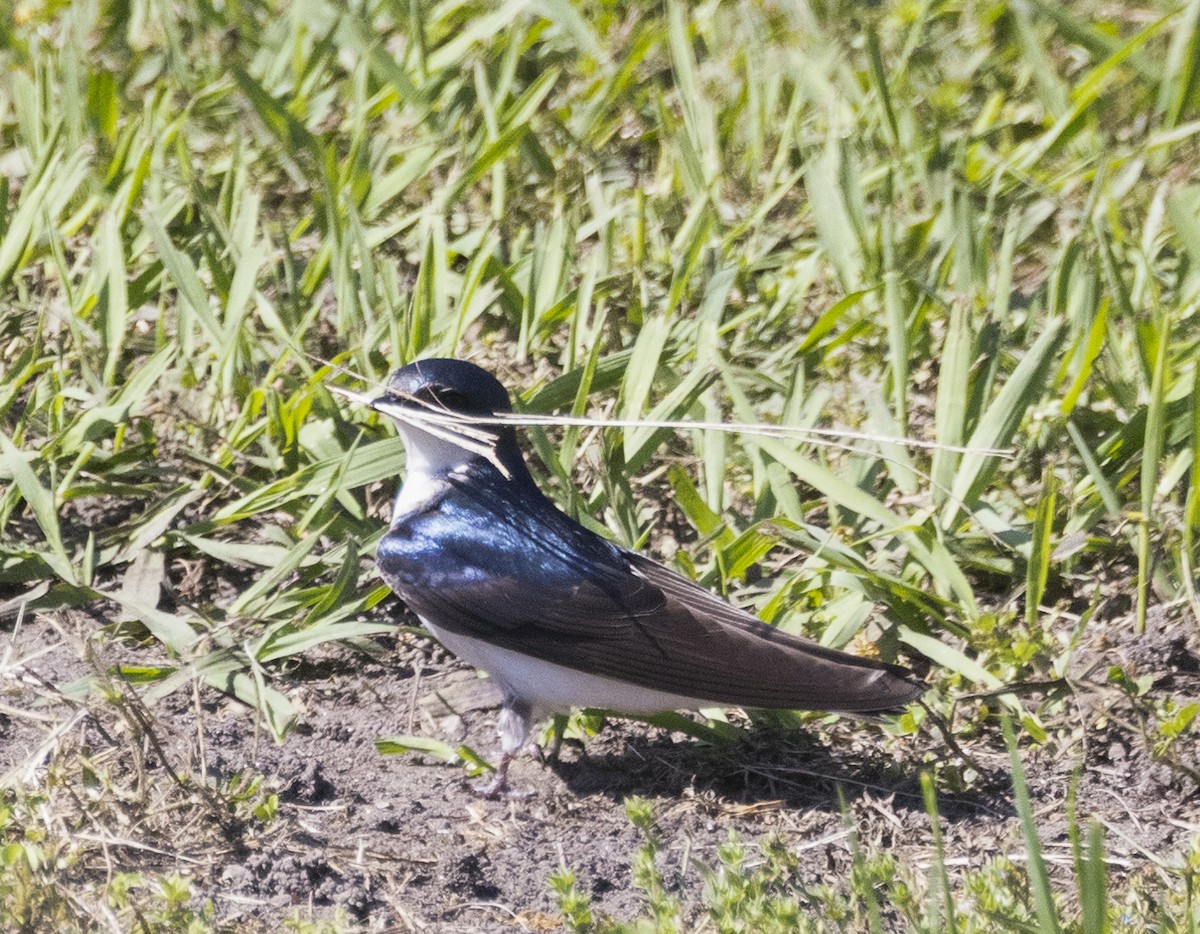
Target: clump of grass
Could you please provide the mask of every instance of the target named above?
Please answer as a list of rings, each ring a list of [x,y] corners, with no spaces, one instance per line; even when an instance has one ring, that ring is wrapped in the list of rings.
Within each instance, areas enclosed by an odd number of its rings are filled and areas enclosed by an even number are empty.
[[[113,688],[100,700],[78,707],[72,731],[53,725],[54,742],[43,744],[37,758],[12,770],[15,780],[0,789],[0,928],[7,930],[123,930],[144,929],[213,932],[226,930],[210,897],[199,886],[209,864],[229,851],[231,839],[244,845],[280,834],[278,795],[264,776],[247,772],[214,779],[201,773],[166,741],[155,719],[135,695]]]
[[[171,838],[152,831],[143,821],[120,821],[116,812],[125,812],[132,802],[122,800],[124,789],[110,786],[110,774],[92,774],[91,787],[82,797],[74,790],[79,770],[91,764],[62,755],[35,794],[9,788],[0,795],[0,925],[6,930],[89,930],[97,927],[131,929],[140,924],[154,929],[205,932],[221,930],[212,900],[198,895],[191,872],[162,868],[175,862],[166,849],[154,850]]]
[[[934,845],[928,867],[905,864],[888,852],[867,852],[859,843],[847,810],[848,846],[845,870],[818,881],[783,835],[775,832],[749,848],[734,830],[716,850],[715,866],[695,860],[681,872],[698,871],[705,883],[696,901],[683,903],[665,882],[658,863],[663,842],[648,801],[627,799],[626,814],[641,833],[643,842],[631,855],[631,873],[643,905],[635,917],[620,920],[595,909],[571,868],[563,866],[548,879],[565,927],[577,934],[634,934],[709,930],[725,933],[911,930],[925,932],[965,932],[991,930],[1087,931],[1195,930],[1200,921],[1200,837],[1180,862],[1138,872],[1117,883],[1108,874],[1102,827],[1097,823],[1082,824],[1072,811],[1065,816],[1073,854],[1069,872],[1052,871],[1043,855],[1019,756],[1012,740],[1013,797],[1021,817],[1023,861],[998,853],[965,870],[949,863],[942,843],[932,779],[923,780]]]

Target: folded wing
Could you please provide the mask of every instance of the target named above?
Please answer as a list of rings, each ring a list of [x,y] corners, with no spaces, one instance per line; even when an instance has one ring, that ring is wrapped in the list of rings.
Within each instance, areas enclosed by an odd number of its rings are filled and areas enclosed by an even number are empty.
[[[586,557],[545,549],[527,536],[523,561],[514,566],[511,548],[496,557],[480,551],[477,538],[472,549],[455,556],[459,573],[403,594],[413,611],[447,629],[580,671],[601,675],[717,704],[762,708],[866,712],[901,707],[924,691],[905,669],[832,650],[783,632],[730,605],[682,576],[644,557],[609,544],[603,561],[590,546]]]

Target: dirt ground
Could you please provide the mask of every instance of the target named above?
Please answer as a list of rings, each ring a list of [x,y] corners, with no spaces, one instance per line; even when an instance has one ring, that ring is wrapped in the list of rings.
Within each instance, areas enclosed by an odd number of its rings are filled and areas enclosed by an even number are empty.
[[[490,931],[555,930],[559,921],[546,878],[560,866],[572,868],[597,908],[621,919],[636,915],[640,895],[631,885],[630,859],[640,840],[621,804],[631,794],[651,799],[662,831],[665,878],[694,912],[704,883],[695,863],[712,865],[732,829],[749,846],[773,831],[783,834],[814,883],[848,871],[851,841],[839,801],[840,787],[863,844],[892,852],[917,870],[928,866],[935,853],[919,783],[919,769],[930,759],[954,760],[935,732],[897,741],[873,726],[815,718],[809,730],[752,730],[749,739],[721,749],[635,722],[612,721],[584,748],[568,742],[556,764],[521,760],[512,771],[514,783],[535,793],[522,800],[484,801],[475,796],[462,768],[416,755],[383,756],[375,748],[376,738],[415,733],[469,743],[490,755],[495,711],[488,686],[428,640],[406,633],[377,639],[375,655],[340,646],[316,650],[274,681],[303,712],[300,724],[281,746],[272,740],[248,708],[211,689],[191,685],[144,704],[131,686],[110,682],[107,696],[56,689],[118,662],[148,662],[148,650],[98,634],[102,618],[59,612],[0,628],[0,774],[10,786],[55,788],[64,815],[54,826],[85,849],[73,872],[82,886],[118,869],[187,873],[199,898],[213,900],[217,916],[244,930],[275,927],[295,911],[306,917],[342,916],[370,930]],[[1048,860],[1069,871],[1066,795],[1078,769],[1078,813],[1103,819],[1111,873],[1120,876],[1181,848],[1200,828],[1197,750],[1187,749],[1174,765],[1154,761],[1134,711],[1123,707],[1120,692],[1105,689],[1078,694],[1059,728],[1060,741],[1026,753],[1025,763]],[[1004,747],[993,728],[966,745],[981,771],[964,792],[942,792],[939,802],[949,866],[960,873],[996,854],[1022,852]],[[1128,626],[1098,625],[1077,661],[1092,670],[1110,660],[1151,676],[1155,695],[1200,695],[1200,650],[1191,621],[1158,613],[1145,640],[1121,639]],[[245,812],[207,799],[200,776],[213,788],[245,790]],[[279,810],[265,822],[249,813],[273,790]]]

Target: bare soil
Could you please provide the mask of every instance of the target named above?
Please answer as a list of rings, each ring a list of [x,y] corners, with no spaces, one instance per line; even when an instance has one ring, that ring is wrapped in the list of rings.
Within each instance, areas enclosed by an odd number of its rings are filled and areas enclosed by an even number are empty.
[[[495,712],[489,687],[430,641],[406,633],[376,640],[376,653],[328,646],[282,672],[274,680],[305,713],[283,745],[273,741],[248,707],[193,683],[152,702],[128,684],[109,679],[107,693],[61,688],[121,662],[163,660],[152,651],[99,632],[103,619],[57,612],[0,629],[0,775],[10,787],[45,789],[62,813],[53,826],[84,853],[69,872],[81,887],[120,870],[186,873],[196,893],[236,930],[273,929],[298,910],[303,917],[342,916],[369,930],[491,931],[554,930],[560,925],[546,878],[561,866],[572,868],[598,909],[622,919],[636,915],[641,901],[631,882],[630,858],[641,840],[621,805],[630,794],[653,800],[664,844],[666,879],[694,913],[704,882],[694,864],[717,865],[717,849],[734,830],[748,846],[775,831],[801,856],[803,871],[816,884],[848,872],[851,842],[845,814],[866,846],[885,849],[919,872],[935,855],[918,776],[932,762],[957,762],[934,730],[899,740],[874,726],[817,717],[806,730],[752,729],[747,740],[717,748],[637,722],[612,721],[585,746],[567,742],[557,762],[519,761],[511,777],[530,797],[503,801],[481,801],[461,767],[416,755],[383,756],[375,748],[377,738],[413,733],[469,743],[490,755]],[[1115,688],[1077,689],[1049,745],[1023,752],[1043,841],[1052,865],[1070,871],[1066,800],[1074,783],[1078,813],[1103,819],[1111,872],[1120,877],[1178,850],[1200,829],[1197,750],[1176,748],[1166,762],[1151,755],[1144,707]],[[957,729],[977,771],[960,791],[942,789],[939,800],[946,851],[956,873],[979,867],[996,853],[1020,854],[1022,846],[1011,797],[1007,752],[978,704],[964,705],[983,725]],[[1153,676],[1149,698],[1200,696],[1200,652],[1194,628],[1162,612],[1146,637],[1130,638],[1128,620],[1099,624],[1077,657],[1091,684],[1110,662]],[[279,810],[265,821],[250,812],[272,790]],[[229,807],[229,789],[245,789],[246,808]]]

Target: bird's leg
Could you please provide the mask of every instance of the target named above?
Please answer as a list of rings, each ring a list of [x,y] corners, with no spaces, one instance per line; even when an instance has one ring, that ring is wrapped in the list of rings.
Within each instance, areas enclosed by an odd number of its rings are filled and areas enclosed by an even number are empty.
[[[508,786],[507,775],[510,763],[514,757],[508,753],[502,753],[496,772],[492,780],[475,788],[476,793],[482,797],[491,799],[528,796],[532,792],[518,792]]]
[[[498,720],[497,730],[501,740],[501,755],[494,779],[477,790],[482,796],[490,798],[500,798],[529,797],[533,791],[516,791],[508,786],[507,777],[508,769],[512,759],[522,752],[528,737],[532,715],[532,708],[527,702],[515,697],[506,695]]]

